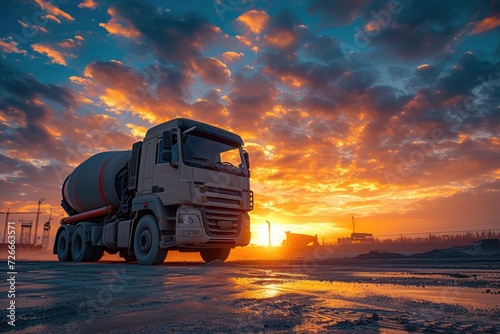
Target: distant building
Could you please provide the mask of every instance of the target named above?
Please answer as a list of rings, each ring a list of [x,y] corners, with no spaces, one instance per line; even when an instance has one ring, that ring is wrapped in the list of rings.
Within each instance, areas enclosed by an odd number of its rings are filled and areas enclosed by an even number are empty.
[[[373,238],[373,234],[371,233],[351,233],[351,239],[354,240],[365,240],[369,239],[372,240]]]
[[[292,246],[290,247],[299,246],[307,246],[311,245],[315,246],[319,245],[317,235],[312,236],[312,235],[299,234],[295,233],[291,233],[290,231],[286,231],[286,238],[282,243],[283,246]]]
[[[356,244],[373,243],[374,239],[372,233],[351,233],[351,237],[343,238],[338,238],[338,244]]]

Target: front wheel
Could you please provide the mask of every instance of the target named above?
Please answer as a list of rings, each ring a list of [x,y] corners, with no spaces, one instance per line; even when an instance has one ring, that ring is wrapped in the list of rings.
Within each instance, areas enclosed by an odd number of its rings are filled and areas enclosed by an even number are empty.
[[[200,251],[200,254],[203,260],[207,263],[211,262],[215,260],[220,260],[224,262],[228,257],[230,253],[230,248],[207,248],[209,249],[204,249]]]
[[[69,234],[67,229],[63,229],[59,235],[57,239],[57,254],[59,261],[71,261],[72,257],[70,245],[71,245],[70,240]]]
[[[141,218],[136,228],[134,236],[134,253],[138,263],[144,265],[155,265],[163,263],[167,255],[168,250],[166,249],[160,248],[160,240],[161,236],[157,221],[152,215],[146,215]]]

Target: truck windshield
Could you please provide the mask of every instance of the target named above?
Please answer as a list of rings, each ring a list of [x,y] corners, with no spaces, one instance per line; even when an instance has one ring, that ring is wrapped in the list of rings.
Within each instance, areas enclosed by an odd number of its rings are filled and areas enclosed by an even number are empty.
[[[182,154],[184,163],[191,166],[216,170],[222,172],[244,176],[248,174],[247,170],[243,161],[243,156],[241,146],[235,144],[235,146],[224,143],[211,139],[194,134],[183,135],[182,144]]]

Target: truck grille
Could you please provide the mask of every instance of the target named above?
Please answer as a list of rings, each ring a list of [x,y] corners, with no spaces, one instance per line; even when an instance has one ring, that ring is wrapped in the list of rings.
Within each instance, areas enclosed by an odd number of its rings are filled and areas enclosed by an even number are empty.
[[[206,197],[208,205],[218,206],[223,206],[227,208],[241,209],[243,202],[243,197],[241,191],[230,189],[216,187],[210,186],[205,186],[202,192]]]
[[[210,236],[227,237],[237,237],[240,232],[240,216],[238,212],[218,207],[206,207],[204,211],[206,216],[206,220],[205,221],[207,234]]]

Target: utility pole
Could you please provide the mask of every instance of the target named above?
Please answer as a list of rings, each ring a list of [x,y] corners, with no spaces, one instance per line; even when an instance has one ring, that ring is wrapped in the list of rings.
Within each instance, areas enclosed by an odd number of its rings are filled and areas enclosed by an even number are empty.
[[[42,238],[42,249],[46,250],[48,247],[50,235],[50,228],[51,230],[50,222],[52,219],[52,208],[50,208],[50,212],[48,221],[44,224],[44,226]]]
[[[355,229],[354,216],[352,216],[353,231],[353,235],[355,233]]]
[[[37,241],[37,233],[39,220],[40,212],[40,207],[43,200],[44,202],[45,198],[46,197],[42,197],[38,202],[38,207],[36,217],[35,227],[34,236],[33,245],[36,245]]]
[[[268,247],[271,247],[271,225],[269,221],[266,221],[268,225]]]
[[[3,236],[3,241],[4,245],[6,243],[7,229],[9,217],[9,215],[14,214],[37,214],[37,212],[10,212],[10,211],[8,208],[6,212],[0,212],[0,214],[6,214]]]

